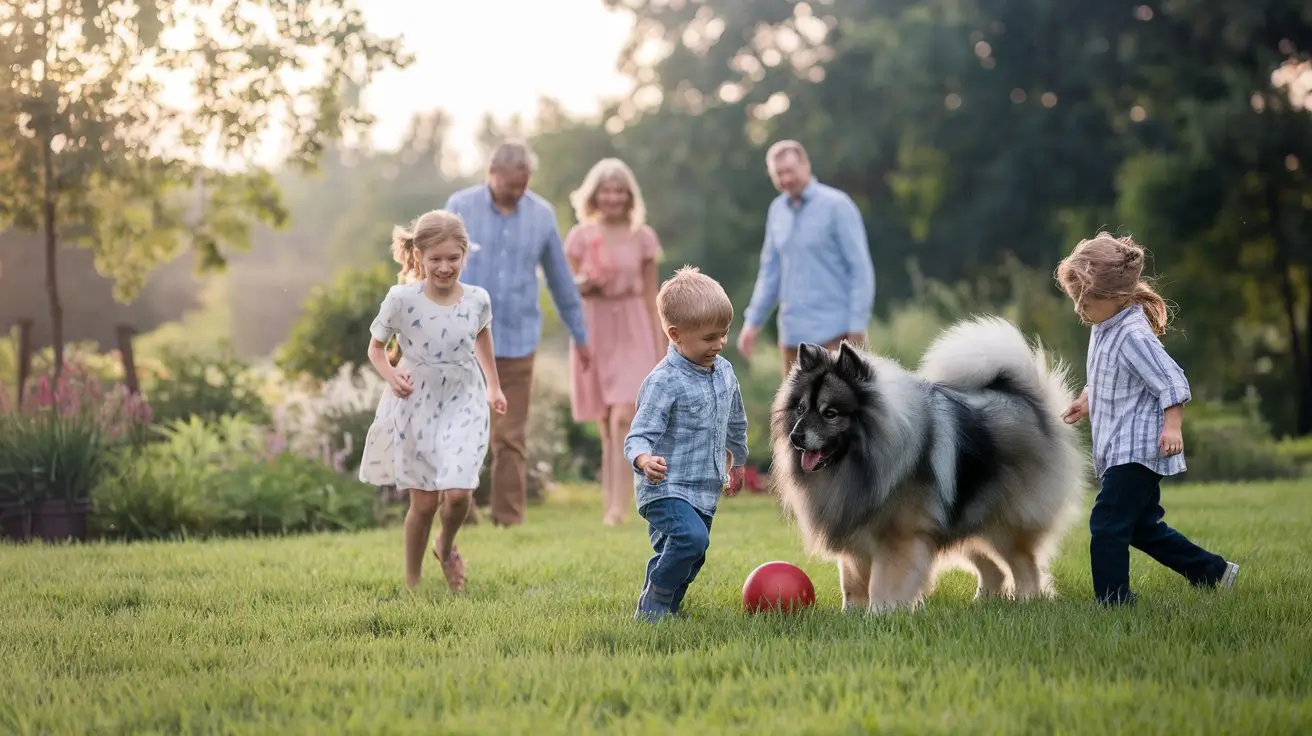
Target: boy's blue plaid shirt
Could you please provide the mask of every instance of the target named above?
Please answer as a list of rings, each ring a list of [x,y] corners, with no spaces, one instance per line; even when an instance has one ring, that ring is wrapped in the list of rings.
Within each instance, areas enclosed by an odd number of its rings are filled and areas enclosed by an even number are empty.
[[[625,455],[636,474],[635,493],[638,507],[660,498],[680,498],[707,515],[714,514],[727,477],[725,450],[732,452],[734,467],[744,466],[747,455],[746,417],[740,390],[732,365],[722,357],[717,357],[712,368],[702,368],[681,355],[671,343],[664,358],[642,382],[637,401],[636,413],[624,446]],[[632,464],[643,453],[664,458],[667,466],[666,478],[654,484]]]

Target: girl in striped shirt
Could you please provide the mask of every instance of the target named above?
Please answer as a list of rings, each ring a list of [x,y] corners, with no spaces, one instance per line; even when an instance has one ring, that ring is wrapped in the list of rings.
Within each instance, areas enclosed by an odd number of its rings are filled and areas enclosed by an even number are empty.
[[[1090,554],[1095,598],[1101,603],[1122,604],[1136,600],[1129,587],[1129,546],[1133,546],[1188,579],[1193,586],[1231,588],[1239,566],[1198,546],[1164,522],[1160,490],[1160,478],[1185,471],[1181,426],[1183,407],[1191,398],[1187,377],[1157,339],[1165,332],[1168,316],[1165,302],[1142,277],[1145,251],[1128,237],[1117,238],[1101,231],[1095,238],[1081,241],[1057,269],[1057,280],[1073,302],[1076,314],[1092,331],[1086,366],[1087,386],[1063,417],[1068,424],[1087,417],[1091,420],[1094,468],[1102,484],[1090,515]]]

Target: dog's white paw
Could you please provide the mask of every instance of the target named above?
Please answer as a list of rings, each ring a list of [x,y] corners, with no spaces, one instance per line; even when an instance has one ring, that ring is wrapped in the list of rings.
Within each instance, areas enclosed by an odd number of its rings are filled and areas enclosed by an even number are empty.
[[[868,613],[875,615],[882,615],[894,613],[900,610],[905,610],[911,612],[918,610],[921,605],[921,599],[917,598],[909,601],[890,600],[884,601],[872,601],[867,608]]]

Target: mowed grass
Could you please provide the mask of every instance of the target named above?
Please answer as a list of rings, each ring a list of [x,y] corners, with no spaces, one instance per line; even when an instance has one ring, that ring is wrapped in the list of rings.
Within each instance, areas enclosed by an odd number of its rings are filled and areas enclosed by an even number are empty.
[[[403,588],[399,529],[299,538],[115,545],[0,547],[0,732],[11,733],[780,733],[1305,733],[1312,728],[1312,490],[1303,484],[1171,488],[1166,495],[1167,519],[1195,540],[1242,564],[1239,583],[1229,595],[1193,590],[1179,577],[1135,551],[1131,575],[1142,602],[1131,610],[1101,610],[1090,602],[1086,525],[1075,526],[1054,568],[1060,601],[973,603],[974,577],[953,570],[921,611],[878,617],[841,614],[834,567],[802,556],[796,535],[768,496],[728,499],[715,522],[708,563],[687,600],[693,618],[652,627],[630,618],[649,549],[643,524],[604,528],[592,488],[564,489],[519,529],[467,528],[460,538],[472,581],[466,596],[451,596],[430,556],[425,585],[413,594]],[[799,562],[817,584],[818,606],[799,617],[741,614],[740,585],[753,567],[774,558]]]

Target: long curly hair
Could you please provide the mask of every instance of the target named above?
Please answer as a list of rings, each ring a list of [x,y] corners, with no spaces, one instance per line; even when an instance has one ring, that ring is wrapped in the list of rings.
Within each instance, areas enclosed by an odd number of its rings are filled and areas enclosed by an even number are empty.
[[[1140,304],[1156,335],[1164,334],[1172,316],[1165,301],[1143,277],[1145,250],[1128,236],[1117,238],[1104,231],[1091,238],[1080,241],[1069,255],[1060,262],[1055,273],[1056,280],[1075,303],[1077,312],[1087,322],[1085,306],[1087,299],[1123,300],[1127,304]]]

